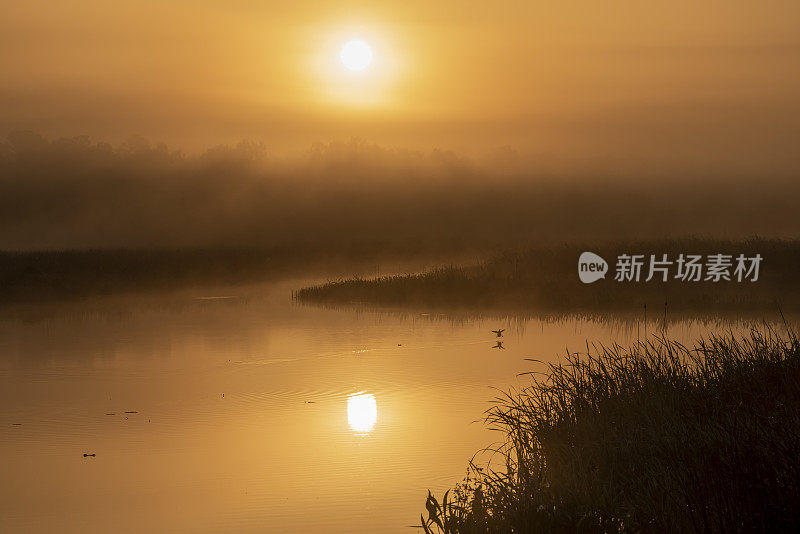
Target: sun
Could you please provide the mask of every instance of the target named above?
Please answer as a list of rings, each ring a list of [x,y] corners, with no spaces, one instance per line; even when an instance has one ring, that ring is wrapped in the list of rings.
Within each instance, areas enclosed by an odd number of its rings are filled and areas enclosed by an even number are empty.
[[[351,40],[344,44],[340,53],[340,58],[344,66],[348,69],[354,71],[361,71],[369,67],[373,59],[373,54],[372,49],[366,42],[359,40]]]
[[[315,51],[309,54],[308,73],[314,77],[313,83],[308,84],[317,88],[320,105],[363,110],[369,109],[388,108],[395,99],[396,84],[407,71],[404,67],[407,62],[402,48],[391,31],[378,26],[370,27],[358,25],[318,31],[320,36],[314,43]]]

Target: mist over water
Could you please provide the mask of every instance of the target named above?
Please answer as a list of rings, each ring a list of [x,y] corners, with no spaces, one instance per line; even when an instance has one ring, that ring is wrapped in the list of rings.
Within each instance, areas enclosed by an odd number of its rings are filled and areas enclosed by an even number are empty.
[[[800,345],[792,329],[800,316],[800,219],[796,212],[800,189],[800,3],[789,0],[551,2],[420,0],[397,2],[179,0],[0,2],[0,379],[0,531],[18,533],[170,532],[405,533],[413,523],[452,533],[453,513],[476,519],[467,532],[614,529],[739,531],[787,518],[800,524],[800,464],[794,451],[800,447]],[[761,328],[749,341],[712,343],[714,350],[670,351],[720,333],[737,335]],[[532,386],[529,407],[504,414],[497,395]],[[594,354],[581,368],[575,352]],[[450,489],[450,508],[435,501]]]

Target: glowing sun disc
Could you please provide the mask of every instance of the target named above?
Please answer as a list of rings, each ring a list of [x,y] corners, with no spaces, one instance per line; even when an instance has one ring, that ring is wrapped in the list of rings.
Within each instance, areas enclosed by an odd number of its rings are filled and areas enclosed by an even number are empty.
[[[368,44],[360,40],[351,40],[342,47],[340,54],[340,58],[344,66],[349,69],[355,71],[360,71],[365,69],[371,64],[373,57],[372,49]]]

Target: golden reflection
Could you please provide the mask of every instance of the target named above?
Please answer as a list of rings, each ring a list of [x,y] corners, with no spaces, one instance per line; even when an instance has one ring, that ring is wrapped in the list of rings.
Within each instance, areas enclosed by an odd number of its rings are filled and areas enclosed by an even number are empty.
[[[347,407],[348,423],[351,430],[356,433],[362,434],[372,431],[377,421],[377,405],[375,395],[360,392],[348,396],[347,403]]]

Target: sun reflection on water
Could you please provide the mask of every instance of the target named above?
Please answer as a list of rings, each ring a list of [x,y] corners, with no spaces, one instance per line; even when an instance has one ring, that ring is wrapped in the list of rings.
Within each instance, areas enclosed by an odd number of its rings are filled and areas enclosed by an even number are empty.
[[[358,434],[366,434],[373,430],[377,421],[377,405],[375,395],[359,392],[348,396],[347,403],[347,409],[348,423],[351,430]]]

